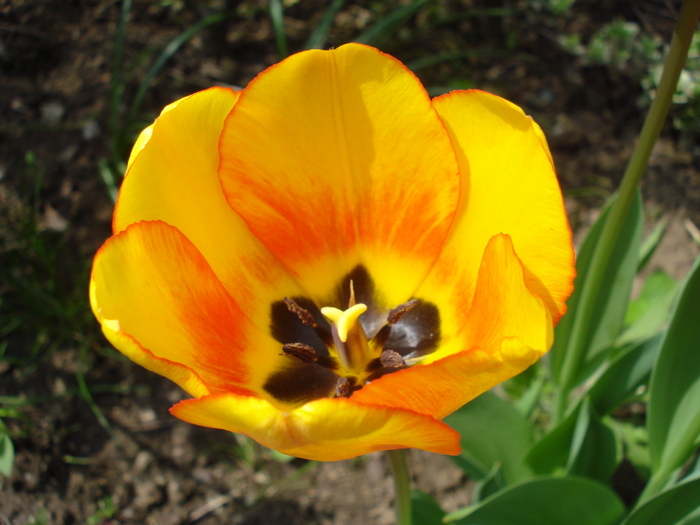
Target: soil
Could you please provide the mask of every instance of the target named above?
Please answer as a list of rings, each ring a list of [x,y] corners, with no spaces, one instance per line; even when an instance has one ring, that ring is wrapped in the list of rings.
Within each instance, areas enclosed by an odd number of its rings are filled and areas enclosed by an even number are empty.
[[[0,415],[12,434],[17,456],[11,477],[0,477],[0,514],[16,525],[45,524],[336,524],[392,524],[392,485],[381,453],[345,462],[319,464],[296,459],[286,463],[267,450],[230,433],[196,427],[172,418],[166,410],[185,395],[171,383],[120,358],[99,335],[85,302],[87,268],[96,249],[109,236],[112,204],[97,168],[110,154],[110,102],[114,83],[111,69],[121,3],[113,0],[0,0],[0,264],[15,265],[8,274],[19,279],[0,284],[0,396],[21,396],[22,405],[0,403]],[[680,2],[657,0],[647,2],[578,0],[564,17],[536,7],[548,2],[493,2],[474,0],[440,0],[414,17],[378,47],[406,62],[447,51],[474,50],[474,55],[420,69],[417,73],[427,87],[473,86],[505,96],[526,109],[546,129],[577,239],[597,215],[604,200],[617,186],[645,114],[637,102],[641,94],[638,73],[588,64],[560,48],[556,35],[579,33],[585,41],[600,25],[620,17],[669,42]],[[190,2],[138,0],[130,9],[123,52],[125,88],[119,121],[160,49],[205,16],[230,8],[236,15],[193,36],[171,57],[148,90],[136,128],[143,127],[170,101],[215,84],[243,86],[277,59],[275,40],[264,0]],[[650,265],[680,279],[700,251],[692,239],[700,225],[700,181],[697,137],[667,127],[655,150],[643,186],[648,227],[666,217],[668,230]],[[448,512],[468,503],[471,483],[448,458],[412,450],[411,463],[415,487],[437,497]],[[351,40],[399,3],[366,1],[347,3],[336,16],[327,45],[336,46]],[[286,1],[285,25],[291,51],[301,50],[311,30],[318,24],[327,3],[320,0]],[[16,284],[27,280],[46,284],[34,303]],[[28,221],[36,229],[28,241],[19,227]]]

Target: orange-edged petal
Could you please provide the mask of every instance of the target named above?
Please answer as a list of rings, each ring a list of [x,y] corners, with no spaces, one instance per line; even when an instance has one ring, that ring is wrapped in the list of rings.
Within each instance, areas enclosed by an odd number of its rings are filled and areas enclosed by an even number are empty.
[[[426,365],[417,365],[408,369],[384,376],[353,394],[353,398],[362,403],[368,403],[382,406],[407,408],[423,414],[429,414],[438,419],[442,419],[460,407],[501,382],[517,374],[532,364],[542,354],[523,345],[519,338],[506,338],[494,348],[485,349],[475,348],[454,354]]]
[[[440,259],[436,264],[428,286],[432,288],[446,285],[458,276],[462,281],[459,285],[469,301],[473,295],[476,278],[484,248],[492,236],[501,233],[510,235],[517,254],[524,265],[527,287],[544,300],[556,323],[566,310],[565,301],[572,291],[575,272],[571,234],[550,154],[540,128],[516,106],[494,95],[478,91],[463,91],[448,94],[433,100],[433,104],[448,128],[456,150],[460,169],[464,175],[461,201],[454,229]]]
[[[93,311],[111,342],[126,355],[147,367],[172,379],[194,395],[201,395],[206,390],[213,393],[244,389],[257,390],[275,366],[279,366],[280,345],[250,322],[245,312],[233,301],[201,254],[177,229],[162,222],[142,222],[133,225],[107,241],[95,257],[91,280],[91,303]]]
[[[443,454],[455,455],[460,452],[459,435],[445,424],[431,417],[408,410],[379,407],[359,404],[349,399],[319,399],[287,413],[281,412],[263,400],[234,394],[223,394],[183,401],[171,408],[171,413],[177,417],[191,423],[207,427],[219,428],[247,435],[264,445],[289,455],[313,460],[330,461],[346,459],[376,451],[404,448],[417,448]]]
[[[228,88],[211,88],[174,102],[165,108],[157,120],[142,132],[132,152],[126,177],[121,188],[115,211],[113,225],[115,233],[121,232],[131,224],[144,220],[161,220],[177,228],[195,245],[234,300],[245,307],[247,316],[261,329],[266,330],[269,324],[269,304],[285,296],[300,295],[300,289],[294,280],[267,249],[251,233],[245,223],[229,206],[224,197],[217,171],[219,162],[218,141],[225,119],[240,96]]]
[[[500,382],[524,370],[549,349],[552,342],[552,322],[550,312],[540,298],[533,295],[525,284],[523,267],[515,253],[509,235],[497,235],[492,238],[486,247],[479,272],[474,298],[470,307],[460,288],[447,286],[433,290],[430,296],[440,310],[442,323],[442,340],[439,350],[425,358],[421,364],[380,378],[353,395],[357,401],[385,406],[404,407],[441,418]]]
[[[195,371],[179,363],[155,355],[140,345],[132,337],[121,330],[118,321],[105,319],[101,321],[103,333],[111,344],[132,361],[146,369],[168,378],[194,397],[198,397],[210,394],[209,389]],[[95,287],[93,282],[90,290],[91,300],[94,304]]]
[[[227,200],[255,234],[297,278],[314,300],[324,300],[342,278],[359,263],[368,269],[389,308],[406,300],[415,290],[442,247],[459,199],[459,172],[450,139],[419,80],[398,61],[372,48],[351,43],[331,51],[314,50],[296,54],[258,76],[245,90],[226,121],[220,142],[221,161],[219,172]]]

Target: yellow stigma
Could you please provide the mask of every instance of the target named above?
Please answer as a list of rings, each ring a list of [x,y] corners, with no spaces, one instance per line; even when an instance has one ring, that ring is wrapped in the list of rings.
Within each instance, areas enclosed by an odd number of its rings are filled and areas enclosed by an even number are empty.
[[[321,313],[332,322],[336,326],[339,338],[343,343],[347,342],[348,334],[361,314],[367,310],[367,306],[361,303],[357,303],[344,311],[333,307],[325,307],[321,308]]]

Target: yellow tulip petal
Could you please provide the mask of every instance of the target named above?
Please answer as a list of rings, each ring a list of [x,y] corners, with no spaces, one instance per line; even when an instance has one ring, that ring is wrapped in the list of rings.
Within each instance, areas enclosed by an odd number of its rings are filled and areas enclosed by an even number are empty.
[[[179,363],[155,356],[152,352],[145,349],[132,337],[121,330],[119,324],[105,319],[102,323],[102,330],[109,342],[123,354],[137,364],[151,371],[168,378],[190,394],[197,397],[210,394],[209,389],[195,371]],[[94,281],[91,286],[91,300],[94,304],[92,297],[96,294]]]
[[[439,349],[411,368],[381,377],[353,395],[359,402],[406,408],[441,418],[500,382],[517,374],[529,366],[548,350],[552,343],[552,322],[550,313],[542,300],[532,294],[525,284],[523,267],[515,254],[509,235],[497,235],[492,238],[486,247],[479,272],[474,298],[470,307],[459,286],[448,286],[434,290],[431,296],[440,310],[442,323],[442,339]],[[462,281],[454,275],[452,280],[458,285]]]
[[[91,305],[107,336],[121,352],[181,384],[195,384],[195,378],[182,376],[189,370],[200,380],[209,392],[224,392],[242,388],[257,390],[274,367],[280,364],[280,345],[268,335],[254,327],[242,309],[232,300],[200,253],[177,229],[162,222],[141,222],[110,238],[96,255],[91,278]],[[195,394],[203,393],[202,386],[186,387]],[[172,364],[154,363],[155,358]],[[143,351],[133,346],[135,340]]]
[[[224,197],[217,172],[219,162],[218,143],[225,119],[240,95],[227,88],[211,88],[174,102],[165,108],[154,124],[142,132],[133,150],[126,177],[121,188],[112,225],[116,234],[132,224],[144,220],[161,220],[177,228],[196,246],[234,300],[245,307],[249,317],[264,331],[269,324],[269,304],[286,296],[299,295],[300,288],[273,256],[250,232],[242,219],[233,212]]]
[[[328,51],[315,50],[296,54],[258,76],[245,90],[226,121],[220,142],[221,160],[219,172],[228,202],[244,219],[253,232],[297,278],[314,300],[325,299],[343,276],[360,263],[368,269],[387,305],[404,302],[415,290],[442,247],[459,199],[459,173],[450,139],[419,81],[400,62],[371,48],[355,44]]]
[[[459,285],[469,301],[473,295],[476,278],[484,248],[492,236],[501,233],[510,235],[517,254],[524,266],[527,286],[544,300],[556,323],[566,310],[565,301],[573,290],[574,258],[570,231],[552,161],[541,130],[520,108],[494,95],[478,91],[452,92],[433,100],[433,104],[448,128],[454,144],[463,178],[462,195],[454,229],[431,276],[430,288],[445,285],[457,275],[462,281]]]
[[[359,404],[348,399],[318,399],[288,413],[281,412],[262,399],[232,394],[224,394],[183,401],[171,408],[171,413],[182,420],[202,426],[223,429],[247,435],[264,445],[289,455],[313,460],[328,461],[342,460],[376,451],[404,448],[418,448],[438,453],[454,455],[460,452],[459,435],[445,424],[431,417],[407,410],[386,408]]]

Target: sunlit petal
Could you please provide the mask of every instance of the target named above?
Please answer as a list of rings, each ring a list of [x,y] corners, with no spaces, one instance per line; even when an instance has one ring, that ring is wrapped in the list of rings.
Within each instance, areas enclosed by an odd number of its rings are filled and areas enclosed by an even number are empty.
[[[223,429],[247,435],[264,445],[293,456],[324,461],[341,460],[380,450],[414,447],[438,453],[454,455],[459,453],[459,435],[445,424],[433,418],[407,410],[363,405],[344,399],[320,399],[288,413],[280,412],[264,400],[232,394],[223,394],[182,401],[170,410],[176,417],[198,425]]]

